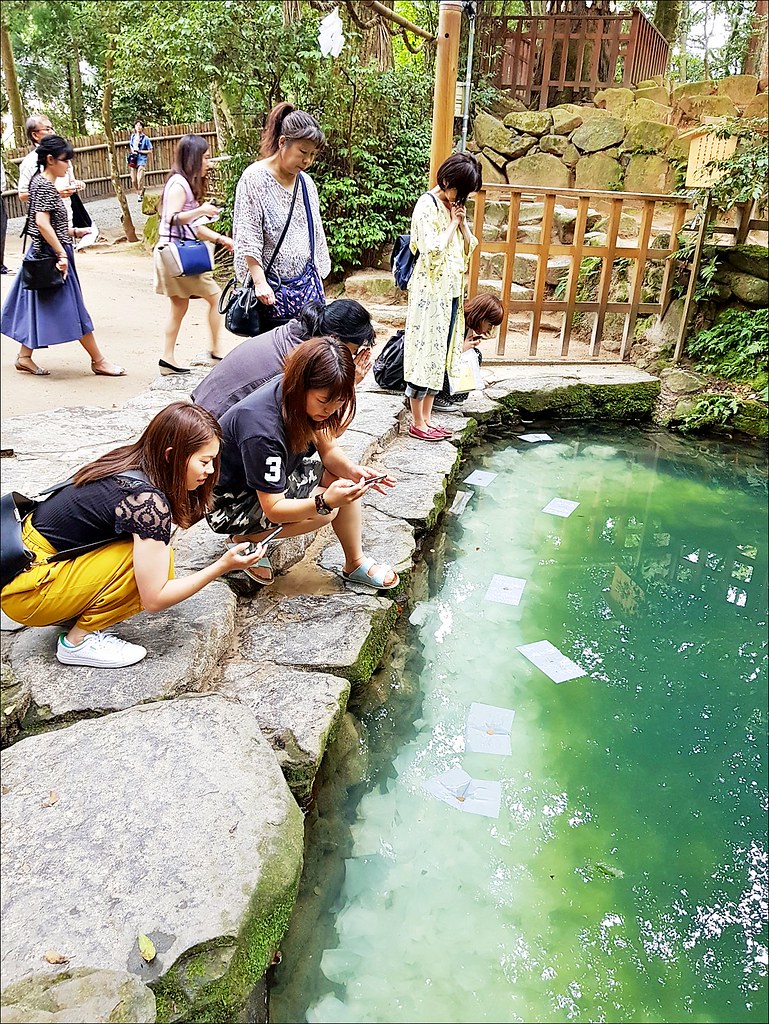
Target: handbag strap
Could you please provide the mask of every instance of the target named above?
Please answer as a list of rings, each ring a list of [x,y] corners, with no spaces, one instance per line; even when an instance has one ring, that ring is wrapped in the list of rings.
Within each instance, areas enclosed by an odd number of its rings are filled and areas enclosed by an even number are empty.
[[[302,178],[300,171],[295,181],[291,202],[287,218],[280,236],[265,271],[265,278],[269,274],[284,240],[292,218],[297,196],[299,185]],[[301,181],[303,189],[305,189],[304,181]]]
[[[298,177],[300,180],[303,194],[303,198],[306,214],[309,234],[310,254],[310,261],[315,264],[315,241],[314,222],[309,197],[308,190],[303,176],[300,171]]]

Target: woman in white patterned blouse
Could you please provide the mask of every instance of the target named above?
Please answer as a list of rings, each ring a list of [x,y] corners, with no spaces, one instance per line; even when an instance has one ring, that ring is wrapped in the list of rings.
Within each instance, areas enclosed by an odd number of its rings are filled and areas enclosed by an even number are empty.
[[[311,115],[284,102],[279,104],[270,112],[262,136],[261,157],[245,170],[237,186],[233,222],[233,234],[235,245],[235,271],[239,280],[244,281],[251,275],[258,299],[267,307],[275,306],[274,286],[278,277],[283,281],[300,276],[311,261],[322,280],[330,273],[331,265],[327,242],[322,225],[316,186],[306,172],[326,142],[319,125]],[[269,283],[265,274],[289,215],[297,176],[301,176],[302,189],[298,189],[290,222],[271,269]],[[313,236],[311,240],[303,195],[305,189],[313,223]],[[272,314],[267,330],[291,318]]]

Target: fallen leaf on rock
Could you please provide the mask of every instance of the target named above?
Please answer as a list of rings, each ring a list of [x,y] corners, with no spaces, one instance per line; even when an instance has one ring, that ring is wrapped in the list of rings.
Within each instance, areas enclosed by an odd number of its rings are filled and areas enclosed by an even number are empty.
[[[152,941],[145,934],[139,933],[137,940],[138,946],[141,957],[148,963],[152,961],[156,956],[156,949]]]
[[[44,808],[52,806],[59,801],[59,796],[58,792],[54,791],[50,791],[47,800],[43,801],[40,806]]]
[[[68,963],[70,958],[53,950],[48,950],[44,955],[44,960],[50,964],[64,964]]]
[[[5,795],[10,792],[10,787],[3,785],[1,788],[2,795]]]

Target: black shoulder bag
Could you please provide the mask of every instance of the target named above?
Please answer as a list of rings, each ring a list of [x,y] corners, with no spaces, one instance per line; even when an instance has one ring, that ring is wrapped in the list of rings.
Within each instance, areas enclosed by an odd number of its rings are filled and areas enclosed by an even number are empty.
[[[36,556],[23,543],[22,531],[23,521],[43,502],[44,498],[31,498],[14,491],[0,496],[0,589],[4,587],[23,571],[30,568]],[[43,561],[50,562],[72,559],[110,543],[109,539],[57,552]],[[140,470],[125,470],[114,476],[148,482],[147,477]],[[41,496],[49,497],[73,482],[71,477],[66,480],[40,492]]]
[[[229,332],[242,337],[253,337],[263,333],[263,305],[256,296],[253,280],[249,274],[248,280],[239,286],[237,280],[233,275],[221,293],[218,306],[220,314],[225,315],[225,327]],[[281,234],[265,271],[266,278],[271,271],[290,224],[297,198],[300,176],[296,176],[289,212]]]

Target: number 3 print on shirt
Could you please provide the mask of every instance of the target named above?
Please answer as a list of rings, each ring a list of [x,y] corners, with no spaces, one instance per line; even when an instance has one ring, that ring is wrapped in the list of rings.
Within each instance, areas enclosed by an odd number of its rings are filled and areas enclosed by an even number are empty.
[[[264,477],[265,481],[270,482],[277,482],[280,480],[281,472],[281,457],[276,456],[266,458],[266,463],[269,468]]]

